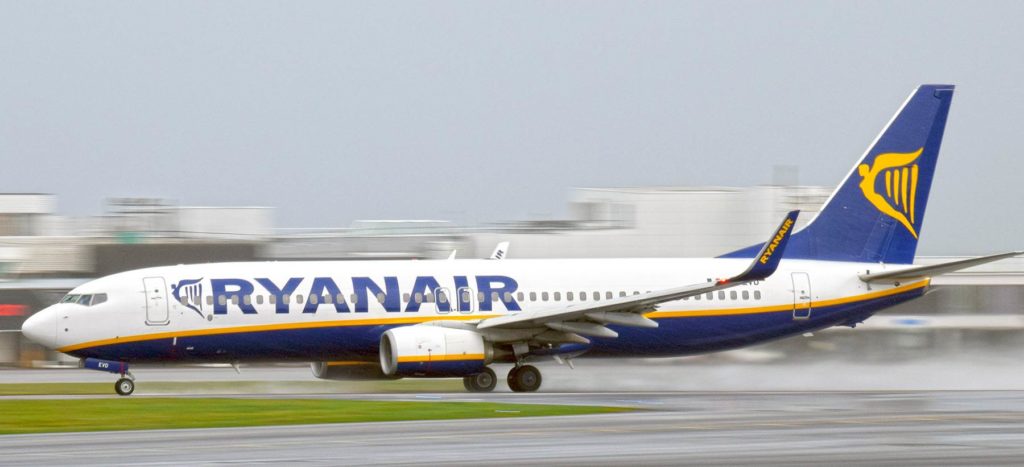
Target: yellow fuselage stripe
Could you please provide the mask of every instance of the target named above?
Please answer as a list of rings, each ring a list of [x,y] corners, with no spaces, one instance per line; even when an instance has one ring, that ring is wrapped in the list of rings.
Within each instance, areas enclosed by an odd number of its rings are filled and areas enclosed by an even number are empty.
[[[497,314],[480,315],[415,317],[403,317],[351,320],[337,320],[300,323],[282,323],[167,332],[122,337],[92,341],[59,348],[60,353],[101,346],[162,339],[258,332],[339,327],[383,325],[416,324],[432,321],[445,320],[455,320],[464,321],[481,320],[501,316]],[[880,291],[854,296],[808,303],[786,304],[762,307],[734,308],[678,311],[656,311],[644,315],[650,318],[686,318],[752,314],[791,311],[795,308],[804,309],[812,306],[819,308],[864,301],[899,294],[928,286],[930,279],[925,279],[911,284]]]
[[[453,354],[451,355],[433,355],[411,356],[406,356],[398,357],[398,363],[430,362],[445,361],[475,361],[484,360],[484,354]]]

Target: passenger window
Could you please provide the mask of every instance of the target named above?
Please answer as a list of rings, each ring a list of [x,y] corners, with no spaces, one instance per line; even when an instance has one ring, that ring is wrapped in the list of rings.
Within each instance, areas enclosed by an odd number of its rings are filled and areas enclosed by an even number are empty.
[[[696,300],[701,300],[701,294],[697,294],[692,297]]]
[[[290,295],[283,295],[281,298],[281,303],[286,304],[290,304],[292,296]]]
[[[301,304],[305,301],[303,301],[304,296],[301,294],[296,294],[295,297],[295,303],[297,304]]]
[[[377,300],[380,304],[384,304],[386,300],[386,295],[383,293],[377,293],[376,296]]]
[[[609,300],[613,299],[613,294],[611,291],[607,291],[606,294],[606,299]]]
[[[264,302],[264,296],[262,295],[257,295],[256,298],[256,304],[258,305],[262,305]]]
[[[107,301],[107,294],[103,293],[99,294],[97,294],[93,295],[93,297],[91,305],[95,306],[96,305],[103,303]]]
[[[275,305],[277,302],[277,296],[275,295],[269,295],[268,298],[268,303],[272,305]]]
[[[424,299],[426,303],[434,303],[435,301],[435,295],[432,293],[430,293],[429,292],[424,295]]]
[[[504,295],[504,302],[507,303],[511,303],[513,300],[512,294],[509,292],[505,292]]]
[[[750,296],[749,291],[744,290],[741,295],[743,300],[749,300]]]
[[[448,303],[448,302],[447,294],[443,291],[439,291],[437,295],[438,302],[441,303]]]
[[[239,305],[240,301],[240,300],[238,295],[235,295],[231,296],[231,301],[232,305]]]
[[[208,306],[212,306],[214,303],[213,296],[207,296],[206,299],[206,303]]]
[[[537,301],[537,296],[536,292],[530,292],[529,295],[529,299],[532,303],[533,302]]]
[[[718,291],[718,299],[721,300],[725,300],[725,292],[723,291]]]
[[[574,293],[570,291],[566,293],[566,300],[569,301],[573,301],[574,299]]]
[[[350,296],[350,302],[353,304],[357,304],[358,302],[358,295],[354,293],[353,292]]]
[[[759,290],[755,290],[757,291],[754,291],[754,299],[757,300],[761,300],[762,296],[761,297],[761,293]]]
[[[243,296],[243,303],[246,305],[251,305],[252,303],[252,298],[250,295],[247,295]]]
[[[594,293],[593,291],[593,299],[596,301],[600,300],[600,292],[595,291]]]
[[[345,298],[344,294],[340,293],[338,293],[336,297],[336,303],[340,304],[344,304],[345,302]]]
[[[708,300],[712,300],[714,298],[714,294],[711,292],[709,292],[705,294],[705,298]]]
[[[423,303],[423,299],[424,297],[422,293],[418,292],[414,294],[414,297],[415,303],[419,304]]]
[[[227,303],[227,297],[223,295],[219,295],[221,296],[218,296],[218,304],[222,306],[225,306]]]
[[[322,297],[322,303],[327,304],[332,304],[333,298],[331,295],[326,295]]]
[[[620,291],[619,294],[620,297],[626,297],[627,295],[625,291]]]
[[[737,292],[735,291],[730,291],[730,299],[732,300],[736,300],[737,298]]]
[[[495,302],[499,301],[499,296],[498,292],[491,292],[491,298],[490,296],[491,302]]]
[[[404,293],[403,295],[403,299],[402,299],[404,303],[409,303],[410,301],[410,294],[408,293]]]
[[[517,293],[517,298],[519,302],[521,302],[525,301],[525,296],[524,292],[520,291],[518,292]]]
[[[471,295],[469,291],[467,290],[463,290],[461,294],[462,297],[461,302],[465,303],[469,303],[471,300]]]
[[[580,301],[586,301],[587,297],[587,296],[586,292],[581,292],[580,291],[579,296]]]
[[[559,292],[553,292],[553,300],[556,301],[561,301],[561,293]]]
[[[542,292],[542,299],[545,303],[546,302],[549,300],[549,293],[547,292]]]

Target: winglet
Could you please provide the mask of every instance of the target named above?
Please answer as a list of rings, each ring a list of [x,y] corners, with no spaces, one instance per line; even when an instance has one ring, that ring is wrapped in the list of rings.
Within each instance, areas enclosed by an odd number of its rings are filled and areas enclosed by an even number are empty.
[[[503,259],[507,254],[509,242],[499,242],[491,255],[488,259],[493,260],[499,260]]]
[[[783,256],[785,248],[794,229],[799,210],[789,212],[748,268],[742,273],[729,279],[719,280],[719,283],[738,282],[746,282],[765,279],[775,272]]]

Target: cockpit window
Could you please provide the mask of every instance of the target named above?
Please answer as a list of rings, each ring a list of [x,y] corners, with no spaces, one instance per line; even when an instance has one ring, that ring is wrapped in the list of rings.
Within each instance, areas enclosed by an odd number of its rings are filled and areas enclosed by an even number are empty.
[[[74,303],[85,306],[97,305],[106,302],[108,298],[106,293],[99,294],[70,294],[63,297],[60,303]]]

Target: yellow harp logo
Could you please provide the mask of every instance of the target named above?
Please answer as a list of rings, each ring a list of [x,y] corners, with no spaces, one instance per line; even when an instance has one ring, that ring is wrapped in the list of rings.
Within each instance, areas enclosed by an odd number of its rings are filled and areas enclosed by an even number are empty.
[[[866,164],[861,164],[858,168],[858,172],[862,179],[859,185],[866,199],[883,213],[899,221],[916,239],[918,235],[914,227],[916,222],[915,203],[919,168],[915,162],[923,151],[923,147],[912,153],[886,153],[877,155],[870,167]],[[884,183],[885,196],[876,191],[877,183],[881,178]]]

